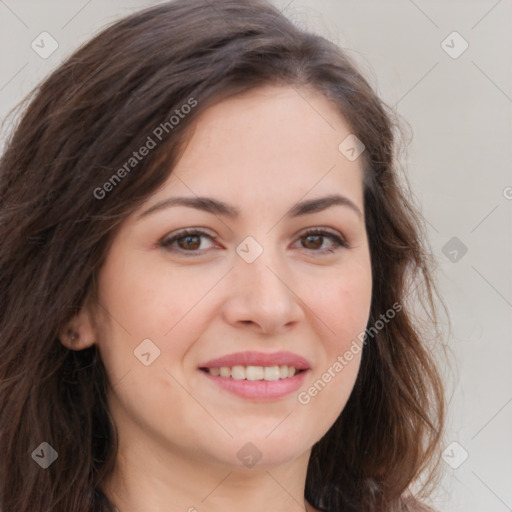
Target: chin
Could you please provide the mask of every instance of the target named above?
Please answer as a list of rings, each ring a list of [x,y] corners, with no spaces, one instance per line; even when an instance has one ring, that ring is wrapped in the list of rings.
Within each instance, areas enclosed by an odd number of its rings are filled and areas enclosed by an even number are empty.
[[[263,469],[270,469],[293,461],[309,452],[316,439],[310,442],[306,439],[300,439],[295,435],[277,435],[275,432],[269,435],[266,433],[255,436],[245,434],[230,440],[228,445],[223,453],[217,453],[218,462],[223,463],[233,471],[233,466],[238,469],[245,467],[249,469],[256,467]],[[230,454],[227,458],[225,454]]]

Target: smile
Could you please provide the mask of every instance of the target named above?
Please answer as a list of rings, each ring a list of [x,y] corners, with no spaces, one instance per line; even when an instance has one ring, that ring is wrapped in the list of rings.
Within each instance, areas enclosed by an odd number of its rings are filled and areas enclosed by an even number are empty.
[[[292,377],[298,372],[305,370],[298,370],[294,367],[285,365],[275,366],[242,366],[238,365],[231,367],[226,366],[218,367],[204,368],[203,370],[214,376],[224,378],[232,378],[236,380],[245,380],[256,381],[260,380],[271,381],[275,381]]]
[[[227,355],[200,365],[199,370],[210,382],[218,386],[223,390],[243,398],[255,400],[270,400],[283,397],[299,389],[310,367],[309,363],[305,358],[288,352],[268,353],[250,351]]]

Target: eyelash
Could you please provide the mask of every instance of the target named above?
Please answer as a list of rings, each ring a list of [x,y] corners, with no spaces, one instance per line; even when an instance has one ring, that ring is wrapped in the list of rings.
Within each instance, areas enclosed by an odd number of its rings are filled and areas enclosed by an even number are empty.
[[[165,238],[160,242],[160,246],[171,252],[179,252],[184,253],[188,256],[195,256],[200,255],[202,251],[198,250],[189,251],[182,249],[170,248],[173,243],[189,236],[204,236],[215,242],[215,238],[206,232],[198,229],[186,229],[177,233],[173,236],[169,238]],[[344,239],[337,235],[328,231],[318,228],[314,228],[307,231],[300,236],[299,239],[305,238],[309,236],[321,236],[329,239],[334,242],[334,248],[321,250],[309,249],[305,249],[324,255],[331,254],[343,248],[349,248],[349,244]]]

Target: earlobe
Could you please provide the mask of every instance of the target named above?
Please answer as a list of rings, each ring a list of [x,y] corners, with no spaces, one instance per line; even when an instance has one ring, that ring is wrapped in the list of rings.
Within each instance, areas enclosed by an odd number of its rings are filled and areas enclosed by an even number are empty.
[[[65,325],[66,326],[60,331],[59,338],[62,344],[68,348],[74,350],[82,350],[91,346],[96,343],[96,334],[90,316],[87,311],[83,310]]]

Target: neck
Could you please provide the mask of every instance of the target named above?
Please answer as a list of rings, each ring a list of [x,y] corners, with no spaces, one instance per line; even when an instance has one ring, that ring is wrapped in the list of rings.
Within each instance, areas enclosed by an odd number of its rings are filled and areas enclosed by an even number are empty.
[[[310,512],[310,509],[307,504],[307,502],[304,498],[304,508],[305,512]],[[117,506],[114,506],[114,512],[121,512]],[[314,512],[320,512],[315,509],[314,510],[313,508]],[[189,509],[189,512],[193,512],[193,511]]]

